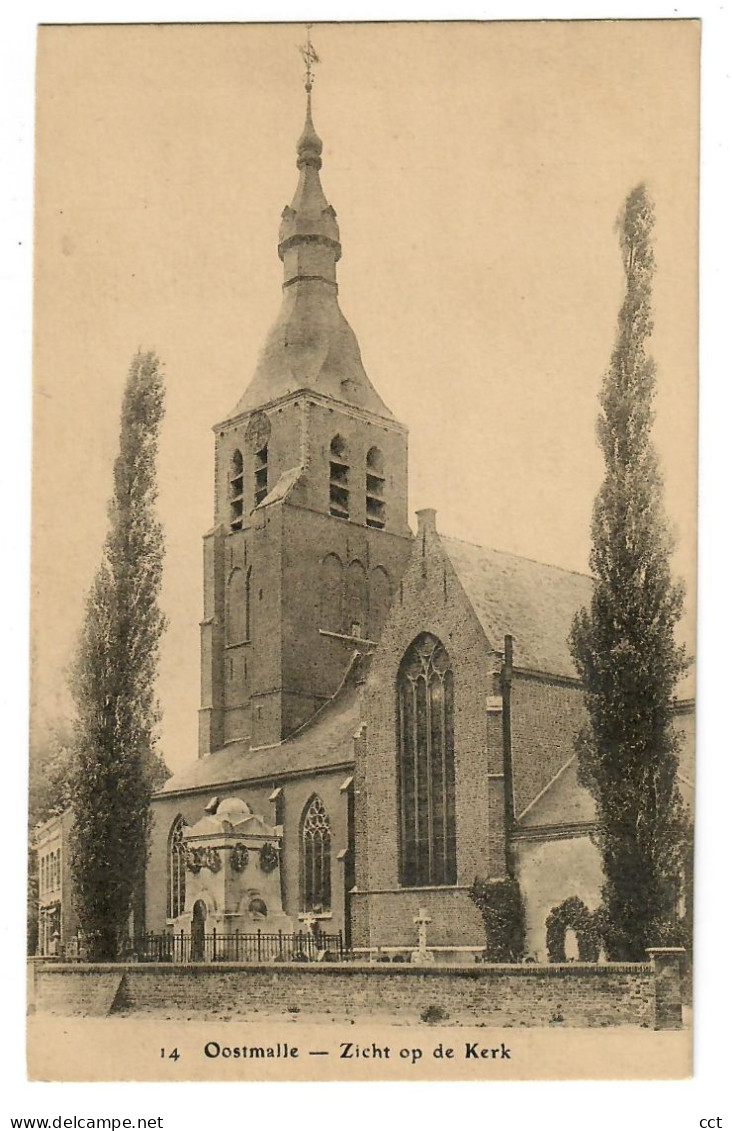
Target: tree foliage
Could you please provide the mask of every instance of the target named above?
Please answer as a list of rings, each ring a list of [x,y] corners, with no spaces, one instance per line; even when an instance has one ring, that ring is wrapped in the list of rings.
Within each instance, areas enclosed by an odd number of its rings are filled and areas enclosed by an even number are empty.
[[[160,424],[164,413],[164,388],[157,358],[151,353],[137,353],[131,365],[122,403],[119,452],[114,465],[114,490],[108,509],[109,526],[101,561],[89,593],[72,678],[72,689],[77,708],[72,783],[73,828],[71,840],[71,864],[77,909],[91,958],[114,959],[127,923],[135,891],[142,886],[148,853],[150,793],[168,775],[156,748],[159,714],[155,692],[159,642],[166,623],[158,605],[164,549],[162,529],[156,517],[156,459]]]
[[[488,880],[476,877],[469,893],[470,897],[481,913],[486,937],[485,959],[489,962],[508,963],[521,961],[525,952],[525,911],[519,882],[512,876],[501,880]]]
[[[65,719],[58,718],[51,723],[32,729],[29,753],[29,779],[28,810],[29,830],[66,810],[70,803],[70,781],[72,761],[73,734],[71,724]]]
[[[652,329],[651,301],[654,258],[652,243],[654,212],[644,185],[630,192],[617,223],[625,277],[625,294],[618,318],[616,341],[601,392],[597,433],[605,464],[604,480],[594,503],[590,565],[596,580],[591,605],[576,616],[569,643],[583,683],[590,724],[577,743],[581,778],[597,802],[605,879],[604,896],[610,958],[641,961],[647,947],[670,939],[674,926],[678,887],[689,829],[677,783],[678,763],[672,717],[675,687],[686,666],[685,654],[675,641],[675,628],[682,612],[683,588],[672,579],[670,561],[673,546],[663,508],[663,483],[651,438],[656,380],[655,365],[646,348]]]
[[[33,846],[33,830],[53,817],[64,812],[70,804],[70,790],[72,738],[70,725],[64,720],[59,720],[50,725],[32,728],[29,755],[28,826],[31,837],[29,841],[27,880],[27,943],[29,955],[36,952],[38,933],[38,865],[37,854]]]
[[[589,911],[585,903],[577,896],[570,896],[551,911],[545,922],[548,958],[551,963],[563,963],[567,961],[566,950],[566,934],[568,929],[574,930],[577,938],[579,962],[596,963],[599,959],[601,940],[597,914]]]

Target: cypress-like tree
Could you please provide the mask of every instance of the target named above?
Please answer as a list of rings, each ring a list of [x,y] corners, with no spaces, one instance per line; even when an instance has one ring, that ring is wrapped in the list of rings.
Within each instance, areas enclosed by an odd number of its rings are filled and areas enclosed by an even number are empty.
[[[652,327],[651,301],[654,266],[652,239],[655,212],[643,184],[629,193],[617,223],[625,277],[625,296],[619,313],[616,340],[601,392],[597,432],[605,463],[604,480],[594,503],[590,565],[596,581],[590,607],[576,616],[569,643],[584,685],[589,724],[578,740],[580,778],[596,799],[600,831],[598,837],[605,873],[603,914],[608,954],[618,960],[644,960],[646,947],[672,940],[689,827],[677,783],[678,763],[672,717],[675,688],[687,662],[674,637],[682,609],[683,587],[672,579],[670,561],[673,545],[663,508],[663,483],[651,438],[656,377],[654,362],[646,350]]]
[[[119,452],[114,465],[114,490],[108,509],[109,527],[100,564],[87,597],[85,615],[72,676],[72,688],[77,710],[74,739],[74,762],[71,793],[74,816],[71,851],[75,901],[91,959],[114,960],[124,936],[135,893],[141,890],[148,853],[150,793],[168,774],[155,746],[159,713],[155,691],[159,643],[166,622],[158,604],[164,550],[162,529],[156,517],[156,459],[160,424],[164,413],[164,388],[157,357],[151,353],[137,353],[131,365],[122,403]]]

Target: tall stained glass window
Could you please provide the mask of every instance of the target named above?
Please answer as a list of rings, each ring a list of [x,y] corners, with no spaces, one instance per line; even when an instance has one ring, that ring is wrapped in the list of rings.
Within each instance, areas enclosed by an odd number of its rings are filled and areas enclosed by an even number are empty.
[[[433,635],[425,633],[416,638],[407,650],[400,665],[397,682],[397,723],[400,884],[409,887],[451,885],[457,883],[455,823],[455,793],[453,720],[454,710],[453,675],[449,656],[441,642]]]
[[[185,846],[183,838],[185,823],[182,816],[178,816],[172,825],[169,837],[168,870],[168,918],[175,918],[182,914],[185,908]]]
[[[320,798],[316,795],[309,803],[304,816],[302,828],[303,911],[322,912],[329,911],[331,906],[331,838],[330,819]]]

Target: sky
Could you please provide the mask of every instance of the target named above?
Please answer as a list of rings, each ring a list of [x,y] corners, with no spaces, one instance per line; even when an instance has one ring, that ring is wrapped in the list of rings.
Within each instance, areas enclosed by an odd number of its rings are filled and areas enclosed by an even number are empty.
[[[667,509],[677,535],[676,572],[686,580],[693,608],[696,508],[697,34],[691,23],[316,25],[312,38],[321,59],[314,89],[314,119],[324,143],[322,181],[338,216],[344,253],[338,269],[341,307],[357,334],[367,373],[393,412],[410,429],[410,510],[435,506],[441,532],[577,570],[587,570],[591,503],[603,474],[594,432],[600,383],[611,352],[623,281],[614,222],[628,190],[645,181],[657,212],[653,353],[659,369],[655,438],[665,476]],[[35,243],[32,696],[34,720],[41,724],[69,712],[66,673],[103,540],[126,370],[137,347],[156,349],[166,373],[167,411],[161,437],[159,511],[168,543],[162,601],[170,622],[160,655],[161,751],[172,770],[197,755],[198,625],[202,608],[201,538],[213,515],[213,426],[233,407],[248,382],[280,300],[281,268],[276,251],[279,214],[296,189],[295,146],[305,114],[299,25],[42,28],[38,46]]]

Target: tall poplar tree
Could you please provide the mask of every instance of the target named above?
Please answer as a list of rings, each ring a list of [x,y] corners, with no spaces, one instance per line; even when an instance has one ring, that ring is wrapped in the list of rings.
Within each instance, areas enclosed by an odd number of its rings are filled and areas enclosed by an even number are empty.
[[[651,438],[657,372],[646,347],[652,330],[651,298],[654,263],[652,240],[655,213],[643,184],[629,193],[617,224],[625,278],[625,296],[619,313],[615,346],[602,387],[597,432],[605,463],[604,480],[594,503],[590,565],[596,580],[591,605],[576,616],[569,644],[584,684],[589,723],[578,744],[581,780],[592,792],[598,808],[599,844],[604,866],[604,912],[607,953],[616,960],[643,960],[646,947],[672,940],[680,879],[688,849],[688,823],[677,783],[678,760],[672,718],[675,687],[686,666],[685,654],[675,641],[675,628],[682,612],[683,587],[672,579],[670,561],[673,546],[663,507],[663,483]]]
[[[159,714],[155,691],[159,644],[166,621],[158,605],[164,550],[162,529],[156,515],[156,460],[159,431],[164,412],[164,388],[158,360],[153,353],[138,353],[132,361],[122,403],[119,451],[114,466],[114,490],[108,509],[109,527],[100,564],[89,593],[72,678],[72,688],[76,706],[71,797],[74,816],[71,850],[71,864],[77,909],[91,959],[114,960],[124,936],[135,893],[141,890],[148,853],[150,793],[168,774],[155,746]]]

